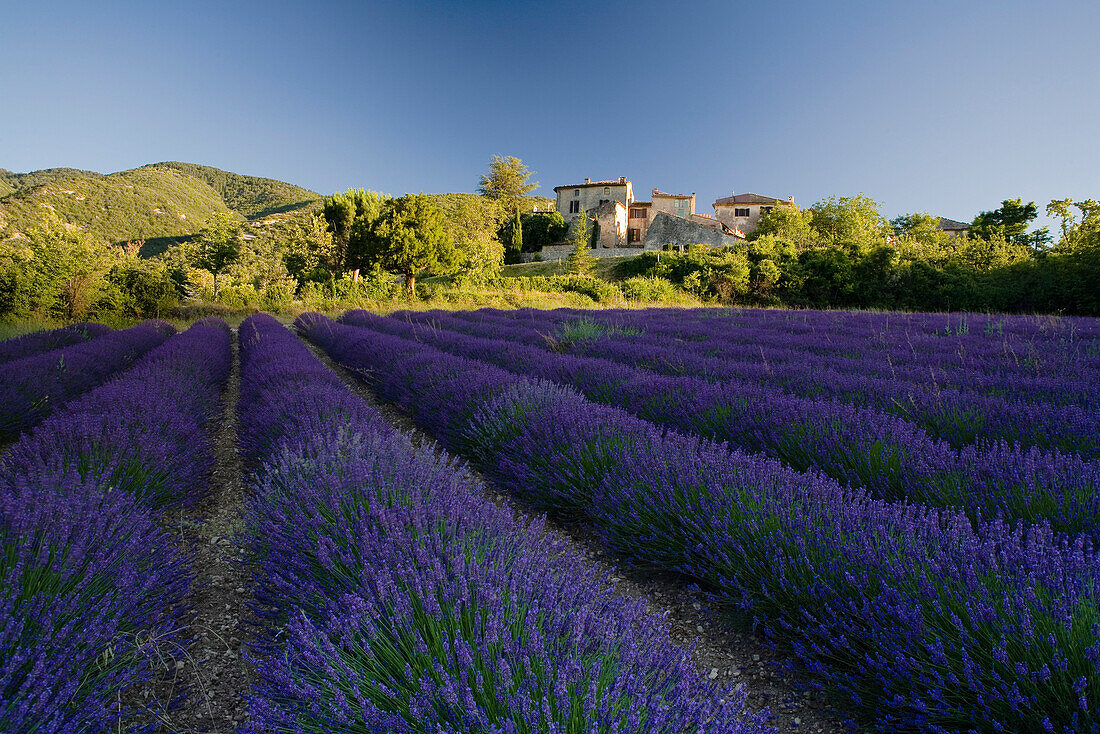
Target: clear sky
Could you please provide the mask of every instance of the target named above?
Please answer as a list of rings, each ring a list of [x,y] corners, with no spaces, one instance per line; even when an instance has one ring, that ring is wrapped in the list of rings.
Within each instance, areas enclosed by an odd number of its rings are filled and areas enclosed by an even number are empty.
[[[1100,1],[784,2],[426,2],[97,2],[56,0],[48,3],[5,1],[0,8],[0,167],[18,171],[64,166],[111,172],[165,159],[186,161],[285,180],[325,193],[358,186],[392,193],[474,191],[492,153],[519,156],[537,173],[541,194],[552,196],[553,186],[626,175],[642,200],[653,186],[675,193],[697,192],[700,212],[731,191],[795,197],[804,206],[830,195],[866,194],[883,203],[884,214],[923,211],[963,220],[1016,195],[1043,205],[1052,197],[1100,198]]]

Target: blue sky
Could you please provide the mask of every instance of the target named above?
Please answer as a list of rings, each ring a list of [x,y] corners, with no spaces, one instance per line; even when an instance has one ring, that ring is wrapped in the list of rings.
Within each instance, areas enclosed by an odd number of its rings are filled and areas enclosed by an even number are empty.
[[[1011,196],[1044,204],[1054,197],[1100,198],[1100,2],[1084,2],[785,2],[322,2],[58,2],[6,4],[0,12],[0,167],[21,171],[64,165],[107,172],[163,160],[181,160],[290,181],[324,193],[360,186],[390,193],[472,191],[491,154],[518,155],[535,171],[545,196],[557,185],[626,175],[640,199],[652,189],[698,194],[700,211],[731,191],[788,196],[807,206],[826,196],[864,193],[883,203],[884,214],[923,211],[965,220]]]

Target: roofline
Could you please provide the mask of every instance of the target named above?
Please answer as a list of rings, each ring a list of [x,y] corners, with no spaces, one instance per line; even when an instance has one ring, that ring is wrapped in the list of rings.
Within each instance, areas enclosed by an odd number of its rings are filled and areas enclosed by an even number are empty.
[[[627,180],[626,182],[612,181],[598,182],[594,182],[587,184],[579,184],[559,186],[552,189],[555,191],[567,189],[574,189],[594,187],[626,186],[631,185],[631,181]]]

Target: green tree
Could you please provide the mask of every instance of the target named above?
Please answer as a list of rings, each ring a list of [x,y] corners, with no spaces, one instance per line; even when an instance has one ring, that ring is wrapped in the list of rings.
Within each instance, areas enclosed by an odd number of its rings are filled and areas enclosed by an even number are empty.
[[[544,246],[564,241],[568,231],[568,227],[560,212],[532,213],[522,217],[523,239],[523,246],[528,251],[536,251]]]
[[[505,247],[498,237],[499,215],[496,203],[477,197],[462,197],[446,208],[444,220],[446,229],[457,251],[457,262],[461,278],[469,282],[479,283],[498,274],[505,257]]]
[[[447,231],[442,213],[424,195],[407,195],[384,202],[378,217],[363,234],[362,242],[363,248],[360,259],[354,263],[356,267],[370,267],[377,264],[384,269],[404,275],[406,288],[411,295],[415,295],[415,276],[421,270],[427,268],[449,268],[454,266],[458,254],[453,245]]]
[[[517,208],[514,217],[512,227],[512,231],[511,248],[514,253],[521,253],[523,250],[523,228],[520,214]]]
[[[323,198],[323,215],[333,239],[333,253],[335,262],[338,268],[343,268],[346,260],[348,246],[352,225],[355,219],[355,205],[348,193],[344,194],[336,193]]]
[[[994,210],[981,212],[972,221],[969,233],[971,237],[985,240],[989,240],[999,235],[1010,242],[1040,249],[1051,241],[1048,229],[1044,227],[1028,233],[1028,226],[1038,216],[1038,209],[1034,201],[1024,205],[1021,198],[1002,200],[1002,206]]]
[[[588,216],[584,211],[579,216],[573,223],[572,236],[570,241],[573,246],[572,251],[567,261],[567,272],[576,275],[590,275],[595,268],[595,259],[591,252],[588,222]]]
[[[887,223],[879,210],[879,203],[861,194],[853,197],[830,197],[815,204],[812,210],[811,226],[819,235],[818,245],[842,247],[854,252],[865,252],[886,244],[886,237],[889,232]]]
[[[366,266],[362,264],[369,259],[366,253],[370,246],[367,241],[373,228],[385,206],[392,198],[385,194],[368,190],[356,189],[348,192],[354,207],[355,212],[342,269],[353,271],[353,280],[358,281],[359,270]]]
[[[239,219],[233,213],[221,212],[211,216],[197,236],[192,249],[191,260],[195,267],[209,272],[213,278],[213,295],[218,296],[218,277],[239,259],[241,252],[239,236]]]
[[[40,314],[59,317],[70,320],[85,317],[103,294],[107,285],[105,277],[118,255],[106,242],[79,230],[69,230],[55,217],[50,217],[42,226],[29,230],[25,246],[17,256],[22,268],[20,280],[28,301],[26,308]]]
[[[792,244],[800,251],[815,246],[819,237],[811,225],[813,212],[800,210],[796,205],[776,205],[759,220],[757,228],[747,236],[749,240],[753,241],[769,235],[779,240]]]
[[[522,208],[522,198],[539,187],[539,183],[528,180],[534,175],[519,158],[511,156],[505,157],[493,155],[490,160],[488,172],[480,177],[479,193],[489,198],[501,200],[504,206],[504,211],[509,217]]]
[[[285,248],[282,256],[284,265],[289,275],[297,281],[299,286],[319,270],[326,270],[333,274],[337,269],[335,261],[335,237],[327,227],[325,217],[321,215],[311,215],[304,221],[295,223],[285,235]]]

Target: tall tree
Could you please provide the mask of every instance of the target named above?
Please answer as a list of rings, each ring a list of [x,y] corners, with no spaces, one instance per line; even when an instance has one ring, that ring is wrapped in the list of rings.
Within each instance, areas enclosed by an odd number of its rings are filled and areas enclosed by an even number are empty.
[[[970,228],[971,237],[987,240],[1000,236],[1012,243],[1035,247],[1041,247],[1050,242],[1049,230],[1045,227],[1028,233],[1028,226],[1038,216],[1038,209],[1034,201],[1024,205],[1021,198],[1002,200],[1002,206],[992,211],[984,211],[978,214],[973,221]]]
[[[344,193],[336,193],[324,198],[323,205],[323,213],[329,230],[333,235],[333,244],[331,260],[337,270],[358,270],[349,263],[360,258],[354,250],[358,243],[355,240],[357,228],[361,231],[372,223],[377,217],[383,204],[389,197],[381,193],[360,189],[351,189]]]
[[[213,277],[213,293],[216,297],[218,291],[218,277],[240,258],[239,221],[231,212],[219,212],[212,215],[200,232],[195,241],[191,260],[195,267],[208,271]]]
[[[574,246],[567,262],[567,270],[570,274],[579,275],[590,275],[595,265],[595,259],[591,252],[590,237],[587,213],[581,212],[580,216],[573,222],[573,230],[570,242]]]
[[[480,177],[479,193],[489,198],[502,200],[506,214],[510,216],[521,209],[523,197],[538,188],[538,182],[528,181],[535,172],[529,171],[521,159],[512,156],[504,157],[494,154],[490,160],[488,172]]]
[[[363,249],[354,267],[370,267],[377,264],[384,269],[404,275],[406,290],[415,295],[415,276],[421,270],[427,268],[452,268],[457,260],[457,253],[447,232],[442,213],[423,195],[407,195],[384,202],[378,217],[362,234]]]

